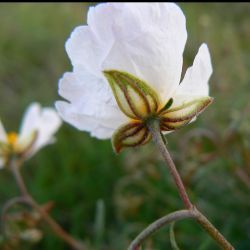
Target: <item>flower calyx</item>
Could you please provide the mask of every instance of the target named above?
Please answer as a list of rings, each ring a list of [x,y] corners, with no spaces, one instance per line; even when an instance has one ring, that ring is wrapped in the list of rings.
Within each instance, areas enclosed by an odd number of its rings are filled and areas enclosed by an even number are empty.
[[[112,144],[115,152],[118,153],[125,147],[133,147],[146,144],[151,139],[151,135],[149,129],[149,123],[153,120],[157,120],[161,131],[173,131],[191,122],[193,118],[200,113],[212,102],[213,98],[208,96],[202,97],[194,97],[191,101],[183,103],[178,106],[174,105],[174,98],[170,98],[163,106],[160,100],[159,95],[144,81],[126,72],[114,70],[107,70],[103,72],[110,85],[117,103],[120,109],[130,120],[129,122],[121,126],[113,133],[112,140]]]

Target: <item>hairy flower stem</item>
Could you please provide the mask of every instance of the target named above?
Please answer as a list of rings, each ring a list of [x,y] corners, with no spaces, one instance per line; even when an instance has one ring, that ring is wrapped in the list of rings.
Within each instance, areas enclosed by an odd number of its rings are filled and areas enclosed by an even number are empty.
[[[160,131],[159,123],[156,119],[148,122],[148,127],[150,131],[154,141],[158,149],[161,153],[168,167],[177,187],[180,196],[184,204],[187,209],[185,210],[177,211],[166,216],[158,220],[153,223],[148,227],[140,234],[136,238],[132,243],[128,249],[131,250],[139,250],[141,244],[153,233],[161,228],[167,224],[171,222],[189,217],[194,218],[204,229],[218,244],[222,249],[227,250],[234,250],[234,248],[223,236],[210,222],[191,202],[189,198],[181,178],[171,157],[168,151],[164,142],[164,139]]]
[[[180,196],[183,202],[185,207],[188,209],[192,209],[194,207],[193,206],[189,198],[184,185],[180,176],[172,159],[170,154],[165,145],[163,137],[160,131],[159,124],[157,120],[153,120],[152,122],[151,120],[148,126],[151,133],[153,139],[158,149],[162,155],[165,161],[174,180],[178,190]]]
[[[13,159],[10,163],[10,167],[13,174],[15,178],[16,182],[24,200],[31,206],[36,210],[38,211],[41,216],[47,223],[51,228],[56,235],[74,249],[77,250],[83,250],[85,249],[81,242],[78,241],[68,234],[44,209],[42,209],[39,205],[32,197],[29,193],[27,189],[23,179],[20,172],[20,163]]]

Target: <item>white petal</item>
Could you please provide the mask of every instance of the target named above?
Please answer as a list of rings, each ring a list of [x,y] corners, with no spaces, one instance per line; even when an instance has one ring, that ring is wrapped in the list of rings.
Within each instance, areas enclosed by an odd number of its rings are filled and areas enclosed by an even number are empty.
[[[56,109],[57,109],[60,116],[67,122],[71,124],[80,130],[86,131],[91,133],[91,135],[100,139],[106,139],[111,138],[112,135],[116,127],[115,122],[113,123],[103,120],[102,121],[98,115],[94,116],[80,113],[78,109],[77,111],[73,105],[63,101],[58,101],[55,103]]]
[[[80,66],[78,65],[88,68],[93,68],[93,64],[95,70],[100,62],[100,58],[98,56],[100,48],[97,43],[95,38],[88,26],[81,26],[74,29],[70,37],[65,44],[66,50],[71,60],[72,65],[75,66]]]
[[[209,95],[209,87],[208,82],[210,77],[212,73],[212,68],[210,56],[208,48],[206,44],[202,44],[200,47],[198,52],[194,60],[193,66],[189,67],[187,70],[183,80],[177,89],[173,99],[174,100],[173,104],[171,108],[176,108],[174,107],[180,106],[195,99],[205,97]],[[196,121],[193,118],[191,122]]]
[[[182,55],[187,37],[185,23],[185,18],[182,12],[177,5],[166,3],[157,3],[137,4],[131,3],[124,6],[119,18],[113,25],[113,30],[115,39],[114,43],[109,52],[102,65],[102,69],[116,69],[128,72],[142,79],[152,86],[159,94],[162,100],[166,100],[173,92],[179,84],[182,66]]]
[[[24,136],[29,134],[38,126],[40,118],[39,116],[41,108],[39,104],[37,103],[31,103],[25,112],[22,122],[19,134],[21,135],[19,136]]]
[[[63,97],[69,101],[78,103],[82,101],[85,103],[88,101],[92,101],[92,99],[96,99],[100,101],[100,103],[111,103],[112,105],[116,105],[115,99],[112,94],[112,90],[108,84],[104,79],[104,77],[99,78],[92,74],[91,74],[85,70],[79,69],[78,71],[77,69],[73,72],[68,72],[63,75],[59,82],[59,94]]]
[[[114,99],[111,89],[101,71],[110,69],[123,70],[147,82],[160,96],[163,102],[172,95],[179,83],[181,74],[182,62],[182,56],[187,36],[185,21],[185,17],[180,9],[176,4],[170,3],[104,3],[91,8],[88,13],[88,26],[77,27],[72,33],[66,44],[66,49],[72,63],[74,72],[65,74],[59,84],[59,93],[71,103],[57,102],[56,106],[61,116],[68,122],[80,129],[89,131],[92,135],[101,138],[109,138],[115,129],[128,120],[119,109]]]
[[[104,40],[100,41],[93,32],[88,26],[80,26],[75,28],[70,37],[67,41],[65,47],[66,45],[66,50],[71,60],[72,65],[75,67],[81,67],[98,76],[102,76],[102,73],[100,69],[101,64],[109,50],[111,43],[105,42]]]
[[[17,143],[15,145],[15,149],[16,153],[20,153],[23,154],[28,152],[33,149],[34,145],[35,141],[36,142],[38,134],[37,130],[33,130],[29,133],[26,133],[18,137]]]
[[[176,4],[170,3],[114,3],[110,4],[100,4],[95,7],[90,8],[88,15],[88,26],[77,27],[72,33],[66,44],[66,49],[74,67],[81,67],[99,76],[102,70],[109,69],[113,69],[122,70],[134,75],[149,83],[161,96],[163,100],[168,98],[179,84],[182,66],[182,55],[186,41],[187,35],[185,23],[185,17],[180,9]]]
[[[1,119],[0,121],[0,144],[2,142],[4,142],[2,143],[7,142],[7,137],[6,132],[2,124]]]
[[[99,126],[113,130],[129,119],[120,111],[120,110],[113,96],[112,91],[107,82],[104,82],[103,78],[99,78],[82,70],[71,73],[66,73],[60,81],[59,84],[59,91],[60,95],[72,103],[71,104],[64,102],[57,102],[56,106],[61,116],[67,121],[81,130],[94,131]],[[79,124],[81,120],[83,124]],[[93,131],[93,136],[96,134]],[[89,120],[91,124],[89,127]]]
[[[176,95],[187,95],[208,96],[209,94],[209,87],[208,82],[210,77],[212,73],[212,68],[209,50],[206,44],[202,44],[194,60],[193,66],[188,68],[187,70],[184,78],[177,90]]]
[[[90,7],[88,12],[87,21],[88,25],[97,37],[99,40],[103,40],[107,43],[112,40],[113,36],[112,35],[112,28],[114,20],[115,19],[111,17],[115,15],[115,16],[119,15],[119,11],[113,11],[116,9],[111,6],[115,4],[109,3],[101,3],[94,7]]]
[[[40,149],[42,147],[48,144],[51,144],[53,139],[53,136],[55,133],[59,128],[61,124],[61,120],[58,115],[56,111],[52,108],[43,108],[40,115],[40,120],[38,128],[38,137],[34,146],[33,153]]]
[[[38,103],[34,103],[29,106],[29,107],[25,114],[20,131],[20,134],[19,141],[25,140],[25,137],[29,136],[33,131],[37,131],[37,138],[29,153],[29,156],[33,155],[36,152],[42,147],[48,144],[50,144],[54,134],[57,131],[61,124],[61,120],[56,112],[53,108],[41,108],[39,104]]]

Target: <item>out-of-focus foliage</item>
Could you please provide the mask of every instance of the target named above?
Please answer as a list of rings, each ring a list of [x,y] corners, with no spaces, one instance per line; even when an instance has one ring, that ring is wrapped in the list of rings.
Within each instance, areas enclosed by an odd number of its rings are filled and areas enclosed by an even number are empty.
[[[184,56],[184,70],[191,64],[200,44],[206,41],[211,53],[214,72],[210,81],[211,96],[215,97],[214,103],[200,116],[196,122],[168,136],[168,146],[184,179],[192,200],[208,217],[232,243],[239,250],[250,249],[250,106],[249,102],[250,84],[249,70],[250,66],[250,3],[220,3],[214,4],[180,3],[187,20],[188,40]],[[76,237],[83,239],[89,249],[124,250],[135,235],[149,223],[171,211],[182,208],[182,204],[168,172],[154,146],[150,144],[140,148],[126,150],[118,156],[113,153],[110,141],[99,141],[65,123],[57,135],[57,143],[45,148],[23,166],[22,171],[30,191],[41,205],[53,200],[54,205],[50,213],[67,230]],[[74,27],[86,22],[87,3],[68,4],[13,3],[0,5],[0,116],[2,121],[9,130],[17,130],[24,110],[30,102],[37,101],[52,106],[55,100],[59,98],[57,91],[58,80],[66,70],[70,71],[71,67],[63,45]],[[16,249],[69,249],[50,230],[44,223],[29,217],[22,225],[22,233],[27,237],[6,237],[2,234],[0,239],[1,249],[14,249],[14,245],[18,242]],[[175,224],[175,237],[180,248],[206,250],[218,248],[194,221],[186,220]],[[0,208],[9,199],[18,195],[14,181],[9,171],[3,170],[0,174]],[[170,249],[169,228],[164,228],[146,243],[146,248],[155,250]],[[21,220],[28,212],[29,216],[34,215],[27,207],[15,206],[8,214],[8,224],[17,219]],[[34,233],[27,234],[27,229],[38,230]],[[35,241],[30,235],[42,236]]]

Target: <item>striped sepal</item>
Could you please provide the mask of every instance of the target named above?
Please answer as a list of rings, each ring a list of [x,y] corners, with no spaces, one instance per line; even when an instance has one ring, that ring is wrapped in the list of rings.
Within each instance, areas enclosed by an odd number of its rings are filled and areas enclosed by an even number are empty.
[[[133,119],[142,119],[146,117],[150,114],[157,112],[159,104],[158,97],[154,90],[148,86],[145,82],[125,72],[118,71],[114,70],[104,71],[104,74],[109,83],[111,87],[115,97],[118,105],[124,114]]]
[[[125,147],[133,147],[142,145],[146,143],[150,140],[151,137],[149,132],[147,128],[140,122],[130,122],[118,128],[114,133],[112,137],[112,144],[115,152],[118,153]]]

